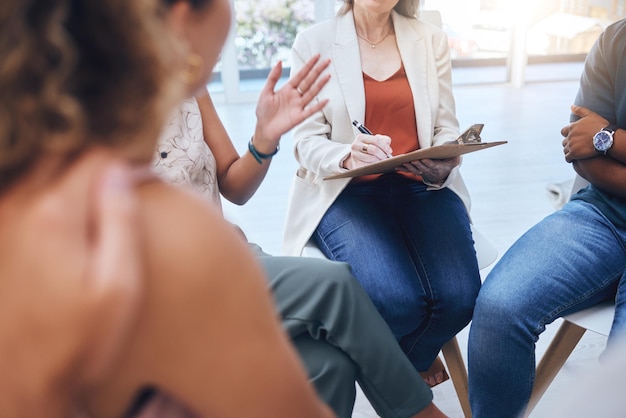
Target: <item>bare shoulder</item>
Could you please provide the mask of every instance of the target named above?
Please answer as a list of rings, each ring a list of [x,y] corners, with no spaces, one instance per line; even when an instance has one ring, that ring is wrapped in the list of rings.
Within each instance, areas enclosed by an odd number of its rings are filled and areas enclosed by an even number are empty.
[[[109,417],[122,416],[140,389],[149,386],[155,386],[172,394],[182,402],[205,414],[220,408],[220,400],[211,398],[207,393],[220,394],[220,382],[228,371],[227,367],[238,355],[236,347],[242,343],[254,316],[260,317],[257,324],[275,337],[274,328],[278,328],[262,271],[243,240],[223,218],[218,210],[190,194],[159,182],[155,182],[140,187],[140,230],[143,250],[145,285],[143,299],[131,337],[109,379],[92,391],[88,398],[89,410],[97,417]]]
[[[217,309],[221,309],[221,303],[226,300],[228,295],[237,295],[243,289],[252,286],[262,290],[266,287],[261,270],[249,249],[247,243],[231,224],[225,221],[219,209],[189,192],[158,182],[143,186],[140,190],[142,220],[140,226],[144,240],[146,275],[150,280],[149,286],[163,286],[163,292],[172,297],[201,298],[205,305],[209,303]]]
[[[199,268],[210,266],[210,272],[216,273],[220,271],[249,265],[254,268],[256,264],[244,239],[230,223],[226,222],[218,208],[187,191],[181,190],[160,182],[155,182],[141,187],[140,194],[142,219],[141,228],[145,246],[147,267],[151,269],[151,274],[159,276],[173,274],[193,277],[199,274]],[[221,280],[210,280],[217,275],[202,273],[203,282],[209,286],[220,285]],[[246,261],[243,265],[238,261]]]

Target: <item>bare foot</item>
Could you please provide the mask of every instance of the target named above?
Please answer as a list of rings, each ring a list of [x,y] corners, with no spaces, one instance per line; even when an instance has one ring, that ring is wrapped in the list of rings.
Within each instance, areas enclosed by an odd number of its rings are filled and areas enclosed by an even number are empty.
[[[424,380],[431,388],[450,379],[449,376],[441,359],[438,356],[433,363],[427,371],[421,372],[420,374]]]

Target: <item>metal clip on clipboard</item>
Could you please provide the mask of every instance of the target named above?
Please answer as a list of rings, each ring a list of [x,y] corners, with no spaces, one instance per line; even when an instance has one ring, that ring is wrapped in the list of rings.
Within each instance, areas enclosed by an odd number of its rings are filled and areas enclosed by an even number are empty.
[[[462,145],[463,144],[470,144],[481,143],[481,139],[480,134],[485,124],[475,124],[466,130],[457,138],[457,142]]]

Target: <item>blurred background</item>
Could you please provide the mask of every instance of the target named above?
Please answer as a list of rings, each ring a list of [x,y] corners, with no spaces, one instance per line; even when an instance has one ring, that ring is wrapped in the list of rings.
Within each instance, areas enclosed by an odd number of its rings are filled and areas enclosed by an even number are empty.
[[[436,11],[442,27],[448,35],[454,68],[473,67],[490,67],[489,82],[509,82],[519,87],[525,83],[527,65],[564,62],[581,62],[594,41],[607,25],[624,17],[626,0],[528,0],[523,2],[506,0],[422,0],[420,7],[426,17],[430,11]],[[290,49],[297,32],[316,22],[332,17],[340,5],[339,0],[232,0],[234,12],[233,28],[209,87],[217,103],[242,103],[255,101],[271,66],[280,60],[283,64],[285,78],[290,68]],[[465,83],[486,81],[479,78],[458,80]],[[554,79],[554,73],[545,75]]]

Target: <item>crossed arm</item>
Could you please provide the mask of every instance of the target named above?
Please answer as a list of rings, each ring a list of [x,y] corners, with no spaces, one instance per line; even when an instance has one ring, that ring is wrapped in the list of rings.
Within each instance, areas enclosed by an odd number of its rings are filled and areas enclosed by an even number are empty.
[[[572,113],[580,118],[561,129],[561,133],[564,137],[562,143],[566,161],[572,163],[575,170],[578,174],[600,189],[622,198],[626,197],[626,131],[619,129],[614,133],[614,144],[606,155],[595,150],[592,140],[594,134],[610,124],[607,120],[598,114],[584,107],[572,105]]]

